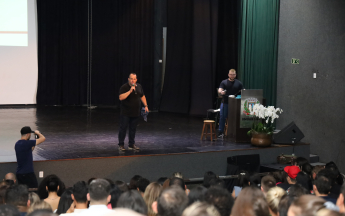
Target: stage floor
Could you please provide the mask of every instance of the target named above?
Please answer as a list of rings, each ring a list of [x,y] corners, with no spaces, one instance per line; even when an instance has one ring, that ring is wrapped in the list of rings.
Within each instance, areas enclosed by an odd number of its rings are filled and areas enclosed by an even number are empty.
[[[14,148],[14,144],[20,137],[20,129],[24,126],[29,126],[34,130],[39,130],[46,138],[45,142],[37,146],[33,153],[35,161],[71,159],[127,156],[174,154],[203,152],[259,149],[249,144],[232,143],[226,139],[213,141],[208,140],[202,141],[200,139],[203,123],[203,118],[179,114],[156,112],[151,112],[148,116],[148,122],[146,122],[140,117],[136,135],[136,145],[141,149],[138,151],[127,151],[123,153],[118,151],[118,146],[119,110],[114,108],[97,108],[89,111],[86,107],[60,106],[45,106],[47,107],[27,108],[0,108],[0,115],[1,122],[0,127],[0,162],[15,162],[16,158]],[[128,146],[128,139],[126,136],[125,146],[126,150]]]

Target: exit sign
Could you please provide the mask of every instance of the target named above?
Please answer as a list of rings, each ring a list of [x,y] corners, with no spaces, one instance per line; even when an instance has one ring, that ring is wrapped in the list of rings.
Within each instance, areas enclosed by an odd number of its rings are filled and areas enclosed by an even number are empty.
[[[292,58],[291,63],[294,64],[299,64],[300,63],[300,59],[298,59]]]

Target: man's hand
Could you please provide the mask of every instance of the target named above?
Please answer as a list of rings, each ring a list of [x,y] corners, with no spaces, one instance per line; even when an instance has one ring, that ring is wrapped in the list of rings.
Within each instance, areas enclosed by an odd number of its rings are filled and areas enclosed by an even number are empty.
[[[224,95],[226,94],[226,91],[221,91],[221,94]]]
[[[131,86],[130,92],[136,91],[135,90],[136,86]]]
[[[149,110],[147,106],[145,108],[145,112],[149,112]]]

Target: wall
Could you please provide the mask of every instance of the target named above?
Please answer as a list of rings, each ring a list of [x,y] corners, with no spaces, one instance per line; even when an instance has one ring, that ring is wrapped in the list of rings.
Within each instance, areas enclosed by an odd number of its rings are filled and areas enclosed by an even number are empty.
[[[302,141],[311,143],[310,153],[320,155],[320,161],[325,162],[333,161],[338,165],[341,172],[345,172],[345,138],[343,126],[345,119],[344,115],[345,105],[345,72],[345,0],[333,0],[329,1],[323,0],[281,0],[280,9],[277,82],[277,106],[285,110],[277,122],[277,128],[281,129],[293,120],[306,136]],[[291,58],[300,59],[300,64],[291,64]],[[313,72],[317,75],[316,79],[312,78]]]

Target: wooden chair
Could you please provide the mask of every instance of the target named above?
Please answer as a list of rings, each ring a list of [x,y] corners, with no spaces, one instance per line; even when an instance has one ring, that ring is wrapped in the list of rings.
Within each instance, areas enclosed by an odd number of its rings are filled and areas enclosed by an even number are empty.
[[[216,140],[217,138],[217,136],[215,128],[215,121],[213,120],[204,120],[204,121],[201,137],[200,139],[203,140],[204,137],[204,135],[207,140],[207,135],[210,135],[211,142],[212,140]],[[209,131],[211,132],[207,133],[208,128],[209,126]],[[214,136],[214,139],[213,138]]]

